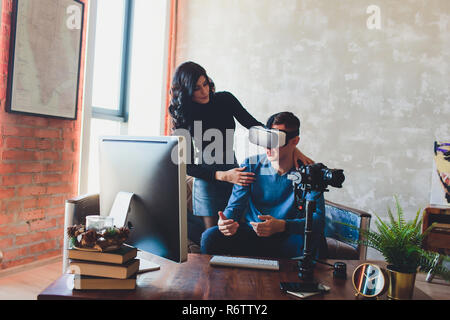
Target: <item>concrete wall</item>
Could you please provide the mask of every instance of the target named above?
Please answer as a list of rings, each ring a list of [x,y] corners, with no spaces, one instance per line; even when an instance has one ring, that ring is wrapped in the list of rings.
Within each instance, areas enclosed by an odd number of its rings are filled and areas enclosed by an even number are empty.
[[[450,0],[411,0],[407,1],[381,0],[344,0],[340,1],[320,0],[210,0],[179,0],[176,64],[191,59],[203,65],[214,80],[218,89],[232,92],[257,119],[264,122],[274,112],[289,110],[298,115],[302,122],[300,148],[317,162],[345,170],[346,178],[343,189],[334,189],[326,195],[328,199],[386,217],[386,206],[394,207],[393,196],[397,194],[408,218],[429,204],[433,145],[435,139],[450,139],[449,63],[450,43]],[[373,4],[379,8],[380,24],[377,30],[376,12],[371,10]]]

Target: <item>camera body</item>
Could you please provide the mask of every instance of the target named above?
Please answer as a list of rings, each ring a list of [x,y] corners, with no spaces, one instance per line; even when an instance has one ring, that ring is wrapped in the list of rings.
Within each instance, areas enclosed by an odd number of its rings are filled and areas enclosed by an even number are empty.
[[[345,179],[342,169],[331,169],[327,168],[324,164],[320,163],[316,163],[316,164],[299,166],[301,167],[288,175],[288,179],[292,181],[294,185],[301,186],[302,189],[310,191],[310,190],[322,192],[327,191],[327,187],[330,186],[338,188],[342,188],[342,184]]]

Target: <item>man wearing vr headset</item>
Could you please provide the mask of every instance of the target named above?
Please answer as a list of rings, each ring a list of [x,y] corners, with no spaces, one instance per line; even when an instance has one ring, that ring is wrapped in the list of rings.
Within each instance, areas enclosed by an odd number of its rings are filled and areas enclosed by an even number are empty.
[[[299,135],[300,123],[299,119],[290,112],[281,112],[270,117],[265,128],[254,128],[250,133],[250,141],[266,148],[266,153],[254,156],[245,160],[241,167],[247,167],[246,171],[255,173],[256,182],[248,186],[234,185],[232,193],[227,206],[224,211],[220,211],[218,225],[205,231],[202,235],[201,246],[202,253],[221,255],[237,255],[282,258],[288,258],[302,255],[303,251],[305,219],[300,210],[296,206],[292,181],[287,178],[289,172],[296,169],[292,156],[300,139]],[[325,213],[323,193],[313,191],[306,195],[306,200],[316,200],[316,210],[313,215],[313,242],[314,254],[323,257],[326,251],[326,243],[324,235]]]

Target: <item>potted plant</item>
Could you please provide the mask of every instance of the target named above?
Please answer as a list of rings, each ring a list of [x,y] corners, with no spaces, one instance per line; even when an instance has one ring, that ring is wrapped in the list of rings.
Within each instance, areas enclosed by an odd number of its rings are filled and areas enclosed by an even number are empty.
[[[377,218],[375,222],[378,232],[369,230],[358,229],[364,238],[359,242],[375,249],[381,253],[388,264],[387,269],[390,284],[388,291],[388,298],[393,299],[411,299],[413,294],[415,279],[417,271],[427,272],[432,269],[434,273],[439,275],[446,280],[450,280],[450,271],[441,265],[436,265],[438,253],[430,252],[422,249],[422,242],[435,225],[432,225],[423,232],[421,231],[422,219],[419,219],[421,210],[419,209],[416,214],[415,219],[411,221],[405,221],[403,210],[400,205],[397,197],[395,197],[397,212],[396,218],[388,206],[389,222],[384,222],[379,216],[375,214]],[[444,260],[450,261],[449,257],[445,255]]]

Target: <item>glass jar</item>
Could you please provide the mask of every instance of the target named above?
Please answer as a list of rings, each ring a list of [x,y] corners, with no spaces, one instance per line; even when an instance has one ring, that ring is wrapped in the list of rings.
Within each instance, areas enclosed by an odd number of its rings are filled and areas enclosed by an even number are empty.
[[[86,230],[94,229],[98,232],[100,233],[105,230],[113,227],[113,217],[108,216],[90,215],[91,216],[86,216]]]

